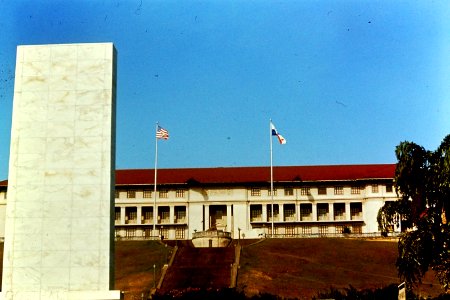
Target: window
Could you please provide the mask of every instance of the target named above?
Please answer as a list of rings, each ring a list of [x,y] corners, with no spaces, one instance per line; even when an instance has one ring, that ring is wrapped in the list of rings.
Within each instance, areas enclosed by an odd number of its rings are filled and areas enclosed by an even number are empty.
[[[136,191],[134,190],[127,190],[127,198],[135,198],[136,196]]]
[[[328,220],[329,207],[328,203],[320,203],[318,204],[317,205],[317,216],[319,221]]]
[[[277,190],[275,187],[273,190],[273,195],[276,196],[277,194]],[[269,194],[267,195],[272,196],[271,190],[269,188],[268,193]]]
[[[318,194],[321,195],[326,195],[327,193],[326,187],[319,187],[318,190]]]
[[[143,224],[152,224],[153,222],[153,207],[142,207],[142,214]]]
[[[163,207],[158,207],[158,223],[161,224],[166,224],[170,222],[170,208],[167,206],[161,206]]]
[[[310,188],[308,187],[302,187],[301,190],[301,194],[302,196],[306,196],[310,195]]]
[[[362,234],[362,226],[360,225],[353,225],[352,228],[351,232],[357,234]]]
[[[284,195],[287,196],[293,196],[294,194],[293,189],[292,187],[288,187],[284,189]]]
[[[186,223],[186,207],[184,206],[176,206],[175,209],[175,223]]]
[[[393,191],[393,185],[391,184],[387,184],[386,187],[386,192],[388,193],[392,193]]]
[[[378,193],[378,186],[379,185],[376,184],[372,185],[372,193]]]
[[[302,235],[311,235],[312,233],[312,227],[310,226],[303,226],[302,225],[301,230]]]
[[[143,236],[147,238],[152,236],[152,229],[148,228],[145,228],[143,232]]]
[[[176,228],[175,233],[175,238],[178,239],[185,239],[185,229],[183,228]]]
[[[327,235],[328,233],[328,226],[324,225],[325,226],[319,226],[319,235]]]
[[[273,235],[277,235],[278,233],[278,227],[276,226],[274,226]],[[268,234],[271,235],[272,235],[272,228],[270,225],[268,228]]]
[[[285,235],[289,237],[291,237],[295,235],[295,226],[286,226],[285,229]]]
[[[144,190],[143,193],[143,198],[152,198],[152,191],[150,190]]]
[[[295,204],[285,204],[284,206],[283,204],[284,212],[284,221],[296,221],[295,210]]]
[[[346,227],[343,225],[336,225],[335,228],[335,232],[336,234],[340,234],[344,233],[344,229]]]
[[[160,190],[159,193],[159,198],[168,198],[168,190],[162,189],[164,190]]]
[[[125,210],[126,220],[126,224],[136,224],[137,222],[137,208],[135,207],[126,207]]]
[[[351,189],[351,194],[360,194],[361,192],[361,187],[359,186],[352,186]]]
[[[119,190],[115,190],[115,197],[117,200],[120,196],[120,194]]]
[[[334,194],[337,195],[343,195],[344,193],[344,191],[343,186],[338,186],[334,187]]]
[[[345,207],[345,203],[335,203],[333,204],[334,210],[334,220],[345,220],[346,218]]]
[[[183,189],[177,189],[176,192],[176,198],[184,198],[185,190]]]
[[[258,221],[262,221],[262,205],[250,205],[250,209],[251,221],[253,222]]]
[[[301,221],[312,221],[312,205],[310,204],[301,204],[300,207],[300,213]]]
[[[160,232],[161,239],[165,239],[169,238],[169,230],[170,229],[166,228],[161,227],[159,232]]]
[[[362,220],[362,203],[358,202],[359,203],[350,203],[351,220]]]
[[[260,188],[252,188],[251,191],[251,196],[261,196],[261,192]]]
[[[132,238],[136,236],[136,229],[134,228],[126,228],[125,231],[125,236],[128,238]]]

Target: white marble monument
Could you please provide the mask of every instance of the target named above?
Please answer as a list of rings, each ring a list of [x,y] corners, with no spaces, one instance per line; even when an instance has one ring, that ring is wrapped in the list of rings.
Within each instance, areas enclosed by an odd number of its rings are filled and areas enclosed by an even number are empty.
[[[113,231],[115,148],[115,50],[112,43],[76,44],[21,46],[17,47],[17,57],[14,96],[7,201],[2,287],[1,299],[27,300],[76,299],[120,299],[120,292],[114,289],[114,246]]]

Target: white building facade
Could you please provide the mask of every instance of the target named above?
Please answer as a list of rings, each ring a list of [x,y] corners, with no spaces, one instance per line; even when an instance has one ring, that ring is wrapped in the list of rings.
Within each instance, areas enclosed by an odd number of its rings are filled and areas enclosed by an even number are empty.
[[[293,237],[340,236],[344,234],[367,235],[380,235],[377,220],[378,211],[386,201],[396,201],[398,197],[393,185],[395,164],[381,165],[350,165],[274,167],[274,196],[270,192],[270,167],[201,168],[183,169],[158,169],[157,191],[155,198],[154,187],[154,169],[117,170],[115,188],[115,231],[116,239],[144,239],[161,238],[173,240],[191,239],[195,232],[214,230],[230,232],[232,238]],[[0,219],[4,213],[4,207],[7,201],[6,190],[7,182],[3,180],[0,184]],[[394,227],[392,232],[399,232],[400,228]],[[0,234],[5,233],[1,224]]]

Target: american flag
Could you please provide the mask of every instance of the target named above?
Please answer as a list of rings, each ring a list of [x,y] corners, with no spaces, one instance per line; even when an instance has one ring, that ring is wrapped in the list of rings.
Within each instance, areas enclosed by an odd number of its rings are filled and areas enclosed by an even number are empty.
[[[162,139],[166,140],[169,139],[169,132],[165,129],[159,126],[158,127],[158,128],[156,132],[156,138],[158,139]]]

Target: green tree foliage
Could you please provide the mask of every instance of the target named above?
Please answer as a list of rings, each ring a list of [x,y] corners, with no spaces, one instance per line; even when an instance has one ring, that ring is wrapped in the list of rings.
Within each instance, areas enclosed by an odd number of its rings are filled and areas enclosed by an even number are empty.
[[[400,277],[409,283],[414,283],[420,280],[429,269],[434,270],[442,286],[447,290],[450,286],[450,234],[448,221],[450,213],[450,134],[442,142],[436,151],[429,151],[414,143],[405,141],[400,143],[396,148],[396,156],[398,160],[395,175],[395,186],[400,198],[397,202],[385,204],[378,213],[378,222],[382,231],[386,231],[388,227],[402,219],[402,229],[409,229],[401,235],[399,242],[399,255],[396,263]]]

